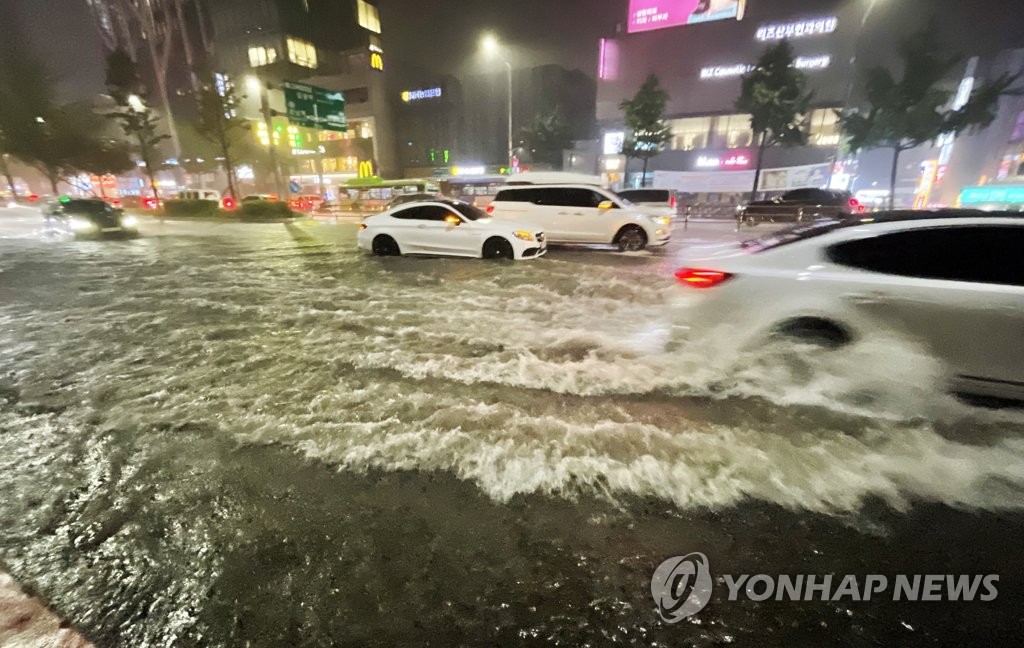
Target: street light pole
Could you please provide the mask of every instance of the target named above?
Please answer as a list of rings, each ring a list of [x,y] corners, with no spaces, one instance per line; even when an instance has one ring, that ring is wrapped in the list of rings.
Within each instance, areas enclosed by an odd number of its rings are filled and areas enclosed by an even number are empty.
[[[513,68],[511,63],[506,56],[501,53],[501,46],[496,36],[492,34],[485,34],[482,40],[482,46],[485,53],[498,57],[506,67],[507,77],[507,96],[508,100],[507,111],[508,124],[507,125],[507,149],[509,174],[512,171],[515,154],[513,132]]]

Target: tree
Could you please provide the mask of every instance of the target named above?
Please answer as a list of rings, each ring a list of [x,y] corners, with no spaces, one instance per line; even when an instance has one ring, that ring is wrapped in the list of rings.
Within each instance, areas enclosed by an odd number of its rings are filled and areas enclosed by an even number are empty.
[[[100,178],[100,195],[106,199],[105,187],[102,179],[107,176],[115,176],[133,170],[136,166],[129,153],[127,147],[117,141],[95,142],[85,150],[75,162],[75,166],[80,170]]]
[[[560,110],[556,109],[549,112],[544,112],[536,115],[528,127],[523,130],[522,136],[534,162],[540,162],[561,167],[563,151],[572,146],[572,139],[569,130]]]
[[[758,148],[754,183],[749,200],[755,201],[760,181],[765,150],[772,146],[799,146],[806,143],[804,124],[813,94],[807,91],[807,76],[795,67],[793,50],[788,42],[783,41],[766,49],[752,70],[743,76],[741,93],[736,102],[737,110],[751,115],[751,126]]]
[[[239,102],[232,83],[224,77],[217,77],[207,74],[201,81],[197,95],[198,103],[198,117],[195,123],[197,133],[214,144],[228,179],[229,194],[237,200],[235,164],[237,159],[236,150],[240,142],[248,134],[249,128],[248,123],[239,116],[238,107]]]
[[[644,163],[643,167],[642,186],[646,185],[647,172],[650,159],[661,153],[665,145],[672,137],[671,129],[664,121],[665,108],[669,98],[667,92],[661,88],[659,80],[656,75],[650,74],[633,99],[623,101],[619,108],[624,112],[626,126],[631,131],[623,146],[623,154],[630,158],[642,159]]]
[[[966,131],[987,127],[994,121],[999,100],[1002,96],[1015,93],[1011,88],[1018,78],[1014,75],[1003,75],[977,87],[961,108],[954,107],[955,87],[946,83],[962,58],[958,55],[950,55],[933,37],[933,30],[927,29],[906,40],[899,48],[904,67],[898,80],[891,71],[881,66],[868,70],[865,77],[865,93],[868,104],[866,110],[851,109],[840,114],[841,129],[849,139],[850,149],[854,152],[867,149],[893,149],[893,155],[890,179],[890,209],[894,208],[900,156],[904,152],[948,135],[956,136]]]
[[[134,62],[125,50],[117,49],[109,55],[107,61],[107,88],[118,109],[107,116],[119,122],[123,131],[135,144],[136,152],[144,166],[146,175],[149,180],[153,197],[159,201],[159,193],[156,180],[156,173],[159,168],[159,144],[170,137],[157,133],[157,117],[147,102],[145,86],[141,82]]]

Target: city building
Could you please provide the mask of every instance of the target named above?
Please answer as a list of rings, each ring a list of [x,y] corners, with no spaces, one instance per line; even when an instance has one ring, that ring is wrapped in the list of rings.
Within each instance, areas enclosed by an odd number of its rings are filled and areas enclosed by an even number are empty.
[[[206,5],[214,35],[216,68],[234,80],[255,77],[266,90],[269,107],[274,114],[271,133],[264,122],[259,96],[249,96],[243,107],[245,115],[253,120],[261,144],[273,143],[290,176],[304,192],[318,193],[321,173],[328,185],[371,175],[391,176],[398,173],[392,106],[389,93],[387,58],[382,39],[382,27],[378,5],[366,0],[343,0],[335,2],[308,0],[210,0]],[[347,132],[311,129],[288,122],[283,83],[303,83],[343,94],[348,125]]]
[[[951,50],[980,56],[981,63],[964,61],[964,81],[979,82],[999,66],[1016,65],[1011,59],[995,64],[993,49],[1006,46],[994,32],[960,30],[958,21],[970,19],[971,7],[906,0],[897,3],[871,0],[701,0],[692,16],[690,2],[684,14],[676,15],[675,4],[643,0],[624,0],[624,22],[599,44],[597,116],[601,132],[598,170],[612,184],[637,186],[642,182],[640,162],[620,155],[627,134],[619,105],[633,96],[648,74],[656,74],[670,96],[666,115],[674,135],[663,153],[652,159],[645,182],[691,195],[692,202],[735,202],[745,199],[753,187],[757,152],[749,116],[735,110],[743,76],[769,45],[785,39],[795,48],[796,65],[807,73],[813,94],[812,110],[806,122],[807,145],[793,148],[771,147],[766,152],[760,193],[771,195],[799,186],[826,186],[887,193],[891,151],[870,151],[851,157],[840,150],[841,138],[836,111],[861,102],[861,75],[868,66],[896,64],[899,40],[923,28],[932,28]],[[978,173],[976,164],[966,159],[974,147],[944,142],[945,152],[927,147],[907,153],[900,166],[897,199],[905,205],[917,203],[936,186],[928,177],[950,186]],[[933,200],[949,202],[948,192],[936,192]],[[959,78],[950,79],[950,90],[955,92]]]
[[[464,122],[464,112],[462,86],[456,77],[445,75],[437,75],[418,67],[406,67],[393,76],[392,97],[394,104],[398,162],[405,178],[415,178],[448,175],[461,158]]]

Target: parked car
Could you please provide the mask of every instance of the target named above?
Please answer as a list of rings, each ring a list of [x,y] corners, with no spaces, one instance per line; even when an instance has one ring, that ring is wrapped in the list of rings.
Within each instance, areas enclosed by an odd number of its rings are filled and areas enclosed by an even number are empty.
[[[209,201],[221,203],[223,197],[219,191],[206,189],[200,189],[198,190],[188,190],[180,192],[177,198],[178,200],[197,201]]]
[[[677,214],[677,199],[674,191],[665,189],[636,189],[617,192],[620,197],[643,209],[662,214],[674,218]]]
[[[96,199],[62,199],[48,205],[43,211],[48,226],[52,231],[73,235],[78,238],[131,237],[138,235],[138,221],[134,216],[126,215],[122,209],[113,207],[104,200]]]
[[[935,212],[897,212],[859,219],[836,219],[799,225],[721,252],[708,258],[689,261],[676,275],[681,284],[704,291],[691,311],[690,335],[727,323],[739,327],[738,344],[754,343],[776,334],[839,346],[889,330],[921,341],[949,367],[957,391],[995,397],[1024,399],[1024,292],[1024,216],[947,210]]]
[[[608,244],[617,246],[622,251],[635,251],[666,245],[671,239],[671,219],[663,214],[651,213],[620,198],[612,192],[597,186],[585,185],[517,185],[501,190],[486,211],[498,220],[535,224],[547,232],[549,243]]]
[[[543,256],[547,250],[547,242],[543,231],[537,227],[491,219],[486,213],[466,203],[448,200],[435,200],[431,202],[411,203],[367,218],[362,222],[358,236],[358,247],[379,256],[411,255],[415,254],[457,256],[493,259],[529,259]]]
[[[738,216],[741,221],[753,226],[763,222],[786,223],[799,223],[821,219],[853,216],[865,212],[866,208],[850,192],[834,190],[808,188],[793,190],[771,200],[753,202],[739,209]]]
[[[251,194],[242,198],[240,202],[243,204],[253,202],[275,202],[280,200],[279,196],[275,194]]]

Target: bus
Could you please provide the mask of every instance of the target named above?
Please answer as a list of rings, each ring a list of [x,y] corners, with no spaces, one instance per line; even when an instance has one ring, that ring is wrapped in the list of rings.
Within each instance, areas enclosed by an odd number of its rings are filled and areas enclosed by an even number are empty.
[[[1024,211],[1024,185],[998,184],[965,187],[960,196],[958,202],[959,207],[971,209],[979,209],[991,211]]]
[[[447,197],[465,202],[481,209],[486,208],[494,199],[501,188],[505,187],[510,177],[502,175],[487,176],[447,177],[440,180],[441,191]]]
[[[386,210],[392,201],[399,196],[413,194],[438,194],[442,191],[440,183],[433,179],[414,179],[392,180],[354,179],[337,187],[337,199],[321,205],[320,212],[378,212]]]

